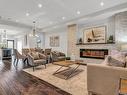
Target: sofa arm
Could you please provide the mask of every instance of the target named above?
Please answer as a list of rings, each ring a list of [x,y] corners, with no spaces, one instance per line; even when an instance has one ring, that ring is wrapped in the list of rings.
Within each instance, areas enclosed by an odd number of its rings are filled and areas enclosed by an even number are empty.
[[[110,66],[99,64],[88,64],[87,67],[87,87],[88,91],[97,93],[101,95],[118,95],[119,89],[119,84],[120,78],[127,78],[127,68],[117,67]]]
[[[34,64],[34,57],[33,59],[32,55],[28,54],[28,58],[29,64],[33,66]]]

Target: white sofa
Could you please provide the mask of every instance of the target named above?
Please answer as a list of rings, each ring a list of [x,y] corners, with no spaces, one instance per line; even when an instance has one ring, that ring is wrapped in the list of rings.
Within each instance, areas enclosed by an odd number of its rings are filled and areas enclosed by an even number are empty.
[[[127,68],[117,67],[109,66],[102,64],[88,64],[87,67],[87,87],[89,95],[118,95],[119,91],[119,84],[120,78],[127,78]],[[95,93],[96,94],[91,94],[91,93]]]

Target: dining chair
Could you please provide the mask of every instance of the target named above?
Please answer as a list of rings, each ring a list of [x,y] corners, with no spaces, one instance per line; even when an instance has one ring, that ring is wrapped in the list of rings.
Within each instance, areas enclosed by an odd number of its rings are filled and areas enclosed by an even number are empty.
[[[25,61],[28,59],[27,56],[25,56],[19,53],[17,49],[14,49],[13,53],[14,51],[14,62],[13,63],[15,67],[15,64],[17,66],[20,59],[22,60],[25,65]],[[16,61],[16,64],[15,63]]]
[[[50,62],[52,63],[52,56],[51,52],[52,54],[52,49],[50,47],[49,49],[45,49],[44,53],[47,58],[47,63],[51,63]]]

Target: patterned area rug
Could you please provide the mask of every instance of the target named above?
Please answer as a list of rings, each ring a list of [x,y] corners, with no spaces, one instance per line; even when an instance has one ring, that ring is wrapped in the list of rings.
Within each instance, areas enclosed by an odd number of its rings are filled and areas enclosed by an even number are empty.
[[[55,65],[51,64],[48,64],[46,69],[45,70],[44,66],[40,66],[36,68],[42,68],[40,69],[35,69],[34,73],[32,69],[32,68],[25,69],[22,71],[24,71],[43,80],[63,90],[72,94],[73,95],[88,95],[87,90],[87,83],[86,83],[87,81],[86,78],[87,80],[86,75],[87,77],[86,69],[87,67],[86,66],[82,66],[82,65],[77,69],[79,70],[78,73],[80,70],[84,70],[82,71],[81,72],[76,74],[76,76],[74,73],[74,76],[67,80],[54,76],[53,74],[60,66]],[[66,68],[66,67],[62,69],[64,70],[68,68]],[[72,65],[72,67],[74,66],[75,68],[75,65]]]

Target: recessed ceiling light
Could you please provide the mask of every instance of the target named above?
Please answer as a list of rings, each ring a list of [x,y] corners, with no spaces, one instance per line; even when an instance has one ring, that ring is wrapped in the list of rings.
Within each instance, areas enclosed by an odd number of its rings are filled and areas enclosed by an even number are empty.
[[[9,20],[11,20],[11,18],[6,18]]]
[[[52,28],[56,29],[58,27],[55,26]]]
[[[42,6],[42,4],[38,4],[38,7],[41,8]]]
[[[66,17],[62,17],[63,21],[65,18]]]
[[[19,20],[16,20],[16,22],[19,22]]]
[[[78,16],[80,14],[82,13],[79,11],[77,11]]]
[[[29,16],[31,14],[27,13],[26,12],[26,16]]]
[[[49,22],[49,24],[53,24],[53,22]]]
[[[102,6],[104,6],[104,2],[103,1],[99,4]]]

